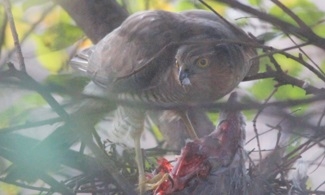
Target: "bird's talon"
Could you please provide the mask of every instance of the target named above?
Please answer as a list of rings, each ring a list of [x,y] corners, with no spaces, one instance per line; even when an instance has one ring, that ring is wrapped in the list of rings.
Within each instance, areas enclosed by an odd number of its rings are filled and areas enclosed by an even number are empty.
[[[150,179],[145,182],[145,191],[147,191],[154,190],[160,186],[160,184],[161,184],[168,179],[169,176],[168,173],[163,173],[161,172],[159,173]]]

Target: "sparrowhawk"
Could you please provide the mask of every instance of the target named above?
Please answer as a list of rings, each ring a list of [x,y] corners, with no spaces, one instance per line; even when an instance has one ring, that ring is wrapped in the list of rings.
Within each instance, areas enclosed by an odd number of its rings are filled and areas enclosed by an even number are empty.
[[[87,73],[92,80],[85,89],[89,93],[99,93],[119,99],[159,104],[178,103],[191,105],[195,104],[212,102],[226,95],[238,85],[248,73],[254,63],[250,60],[256,55],[255,49],[247,45],[248,37],[244,32],[230,24],[212,12],[195,10],[176,13],[164,11],[147,11],[136,13],[130,16],[116,29],[104,37],[98,44],[83,52],[71,61],[72,66]],[[144,171],[140,146],[140,136],[143,130],[146,112],[145,108],[135,107],[129,107],[120,104],[115,112],[115,118],[113,128],[108,130],[113,132],[119,142],[124,142],[126,137],[133,138],[136,151],[136,158],[139,170],[140,193],[143,192]],[[191,137],[196,137],[195,132],[185,110],[174,109],[184,121]],[[132,146],[133,144],[123,143]]]

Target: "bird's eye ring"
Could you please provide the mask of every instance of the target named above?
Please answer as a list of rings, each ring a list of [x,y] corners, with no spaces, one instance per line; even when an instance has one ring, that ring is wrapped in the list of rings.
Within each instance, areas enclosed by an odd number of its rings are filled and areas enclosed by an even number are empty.
[[[208,66],[209,66],[209,60],[206,58],[202,58],[198,59],[196,65],[197,63],[197,66],[201,67],[199,68],[204,68]]]

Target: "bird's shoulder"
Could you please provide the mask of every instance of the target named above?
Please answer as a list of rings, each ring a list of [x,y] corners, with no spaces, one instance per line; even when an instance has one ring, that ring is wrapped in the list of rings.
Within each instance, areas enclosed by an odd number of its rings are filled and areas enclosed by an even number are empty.
[[[158,10],[153,11],[145,11],[136,13],[130,16],[116,29],[103,38],[95,47],[89,61],[88,71],[95,82],[97,81],[104,85],[110,86],[121,80],[126,84],[133,81],[134,75],[142,77],[149,82],[153,75],[148,75],[148,69],[150,69],[150,74],[156,70],[160,70],[171,65],[175,59],[175,54],[178,46],[194,38],[199,37],[199,39],[214,39],[235,38],[234,34],[220,17],[211,12],[194,10],[177,13]]]
[[[126,79],[130,76],[138,73],[146,67],[152,65],[154,61],[161,57],[166,51],[170,52],[172,50],[168,50],[177,39],[177,31],[175,27],[178,22],[177,16],[173,13],[162,11],[147,11],[136,13],[130,16],[116,29],[107,35],[95,46],[93,54],[89,57],[89,63],[88,72],[92,75],[94,75],[93,79],[101,79],[109,85],[117,80]]]

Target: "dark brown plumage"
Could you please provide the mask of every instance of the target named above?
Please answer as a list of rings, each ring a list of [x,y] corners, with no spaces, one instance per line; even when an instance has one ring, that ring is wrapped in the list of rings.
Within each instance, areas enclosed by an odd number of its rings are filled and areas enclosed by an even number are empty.
[[[92,81],[85,89],[87,93],[100,93],[107,96],[147,102],[162,103],[205,103],[215,101],[233,90],[248,73],[253,64],[250,59],[256,55],[255,50],[246,46],[242,43],[249,40],[242,31],[227,23],[216,15],[210,12],[197,10],[178,13],[162,11],[150,11],[140,12],[132,15],[123,22],[121,26],[106,36],[95,46],[79,55],[79,57],[72,60],[71,65],[76,68],[85,72],[89,75]],[[145,117],[145,110],[141,108],[130,108],[123,106],[119,106],[116,112],[112,130],[117,142],[124,142],[127,135],[134,139],[140,172],[140,185],[144,180],[139,138],[143,129],[143,121]],[[192,137],[196,136],[185,110],[175,110],[183,118]],[[132,147],[132,143],[123,143]]]

